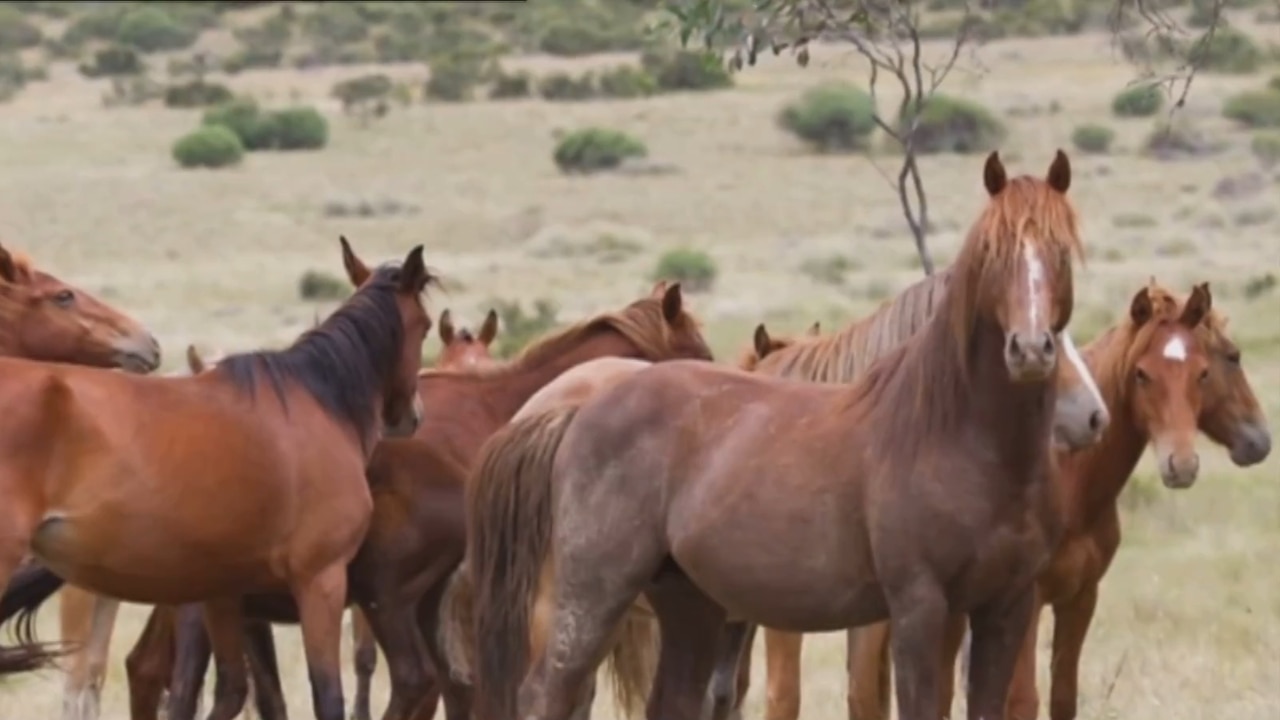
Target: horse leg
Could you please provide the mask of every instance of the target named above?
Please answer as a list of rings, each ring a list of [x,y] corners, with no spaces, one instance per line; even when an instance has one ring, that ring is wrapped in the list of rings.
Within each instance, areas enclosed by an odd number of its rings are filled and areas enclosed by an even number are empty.
[[[434,669],[445,707],[446,720],[466,720],[470,717],[472,704],[471,688],[455,679],[449,665],[441,635],[441,615],[442,603],[452,568],[441,575],[419,602],[417,613],[417,624],[421,634],[422,644]]]
[[[174,619],[173,662],[172,676],[168,686],[167,720],[194,720],[198,713],[198,705],[207,668],[214,651],[206,625],[205,608],[198,604],[185,604],[173,608]]]
[[[1096,608],[1098,596],[1098,584],[1088,584],[1072,601],[1054,606],[1054,624],[1052,666],[1052,678],[1049,714],[1051,720],[1075,720],[1077,709],[1079,665],[1085,639]]]
[[[154,606],[137,641],[126,657],[126,670],[129,694],[131,720],[158,720],[160,704],[165,688],[170,685],[174,662],[174,608],[167,606]]]
[[[352,720],[371,720],[370,694],[371,690],[371,679],[377,667],[377,647],[368,621],[363,612],[357,606],[351,610],[351,628],[354,651],[353,661],[357,684],[352,713]]]
[[[278,661],[271,624],[261,620],[247,620],[244,629],[249,668],[252,680],[254,701],[260,720],[287,720],[287,708],[281,684]]]
[[[803,634],[786,632],[765,627],[764,633],[766,654],[766,672],[767,694],[765,716],[766,720],[798,720],[800,705],[800,662],[803,639]]]
[[[340,665],[342,615],[345,611],[347,584],[346,557],[342,562],[334,564],[294,588],[293,592],[298,608],[304,648],[312,691],[313,708],[316,720],[343,720],[345,713]]]
[[[888,720],[890,709],[890,690],[891,666],[889,654],[890,637],[889,622],[882,622],[846,630],[847,708],[849,720]]]
[[[361,607],[386,660],[391,683],[390,696],[381,720],[404,720],[411,717],[430,717],[434,715],[439,694],[434,682],[434,674],[416,626],[417,620],[412,608],[394,594],[379,593],[374,603]]]
[[[746,622],[728,622],[721,629],[720,650],[711,681],[709,696],[709,720],[741,720],[741,705],[749,679],[749,661],[744,661],[743,655],[749,653],[756,626]]]
[[[1037,600],[1034,584],[1014,593],[1007,597],[979,608],[970,614],[972,637],[971,643],[972,663],[969,681],[968,716],[972,720],[982,720],[986,718],[1003,718],[1016,663],[1024,645]],[[936,712],[937,704],[932,709]]]
[[[939,661],[948,613],[948,604],[941,588],[926,578],[888,593],[890,616],[890,642],[900,720],[937,720],[940,703],[939,695],[941,666]],[[999,718],[997,714],[990,714],[989,718]]]
[[[1036,676],[1036,654],[1041,606],[1038,601],[1033,608],[1032,613],[1015,668],[1006,705],[1006,719],[1011,720],[1035,720],[1039,711],[1039,699]]]
[[[110,643],[120,604],[117,599],[96,595],[89,595],[92,606],[91,628],[88,646],[84,649],[87,662],[88,686],[84,688],[79,705],[79,720],[97,720],[100,713],[101,693],[109,658]]]
[[[233,720],[244,710],[248,693],[248,680],[245,663],[244,623],[241,598],[233,597],[206,602],[203,608],[206,629],[215,664],[215,686],[213,706],[207,720]]]
[[[661,647],[656,676],[646,712],[647,720],[699,720],[710,680],[715,669],[725,618],[725,611],[681,574],[664,577],[647,594],[659,622]]]
[[[942,670],[940,696],[941,697],[940,716],[945,719],[950,717],[955,693],[956,660],[968,628],[968,617],[961,613],[954,613],[949,616],[942,651]]]

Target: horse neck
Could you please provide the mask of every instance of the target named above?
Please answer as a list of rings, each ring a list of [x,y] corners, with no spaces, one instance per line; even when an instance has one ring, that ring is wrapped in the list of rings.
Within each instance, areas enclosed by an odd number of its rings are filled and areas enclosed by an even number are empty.
[[[1086,365],[1095,378],[1100,392],[1111,416],[1111,421],[1097,444],[1080,452],[1065,456],[1061,462],[1065,491],[1073,501],[1068,503],[1069,525],[1075,527],[1087,526],[1114,506],[1138,463],[1149,439],[1145,430],[1138,425],[1125,392],[1125,378],[1115,373],[1099,373],[1102,368],[1115,366],[1115,353],[1124,351],[1123,342],[1117,342],[1118,333],[1109,333],[1082,349]]]

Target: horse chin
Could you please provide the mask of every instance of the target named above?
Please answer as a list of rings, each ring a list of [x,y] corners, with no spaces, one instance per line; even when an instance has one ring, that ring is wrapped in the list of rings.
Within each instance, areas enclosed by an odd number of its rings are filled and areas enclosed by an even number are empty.
[[[1242,429],[1230,451],[1230,460],[1238,467],[1248,467],[1259,464],[1269,456],[1271,448],[1271,438],[1269,430],[1265,425],[1257,424],[1249,424]]]

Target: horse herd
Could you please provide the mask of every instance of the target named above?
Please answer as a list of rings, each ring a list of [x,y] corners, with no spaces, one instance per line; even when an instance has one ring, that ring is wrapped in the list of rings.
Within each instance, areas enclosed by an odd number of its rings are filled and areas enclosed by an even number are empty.
[[[498,320],[491,311],[479,333],[453,327],[446,309],[437,324],[445,349],[436,368],[419,371],[422,344],[433,323],[424,304],[436,277],[417,246],[402,261],[369,268],[342,238],[342,260],[355,294],[285,350],[234,354],[207,363],[189,348],[189,376],[156,378],[160,344],[131,318],[0,248],[0,463],[0,620],[13,627],[16,645],[0,648],[0,675],[35,670],[70,654],[64,720],[95,720],[119,600],[155,606],[126,663],[133,720],[192,720],[210,657],[217,677],[210,720],[234,719],[252,694],[263,719],[286,717],[271,623],[299,623],[317,719],[340,720],[346,711],[339,662],[343,611],[354,604],[357,686],[353,717],[367,720],[377,644],[386,658],[392,687],[383,720],[426,720],[443,700],[448,720],[566,720],[589,715],[598,667],[607,667],[623,710],[658,720],[722,719],[741,712],[756,626],[766,626],[767,720],[797,720],[801,633],[848,629],[849,713],[853,720],[887,720],[892,666],[900,719],[933,720],[951,715],[955,660],[968,636],[967,711],[971,720],[1037,717],[1036,634],[1045,605],[1055,612],[1050,718],[1075,718],[1081,653],[1104,575],[1119,546],[1118,495],[1149,445],[1166,487],[1188,488],[1198,476],[1197,435],[1204,433],[1241,467],[1262,462],[1271,451],[1269,427],[1205,282],[1182,297],[1149,281],[1138,287],[1123,318],[1078,352],[1067,330],[1074,305],[1073,264],[1083,256],[1067,155],[1058,151],[1045,177],[1009,176],[995,152],[983,166],[987,201],[953,263],[836,333],[774,339],[762,324],[737,367],[716,364],[677,283],[660,282],[644,298],[541,337],[507,362],[488,357]],[[40,643],[33,632],[36,609],[61,589],[62,643]]]

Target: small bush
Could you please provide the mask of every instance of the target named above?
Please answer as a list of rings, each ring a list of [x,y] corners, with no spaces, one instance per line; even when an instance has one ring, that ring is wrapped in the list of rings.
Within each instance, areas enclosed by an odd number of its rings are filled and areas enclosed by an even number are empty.
[[[507,73],[499,68],[494,74],[493,81],[489,94],[490,99],[513,99],[530,97],[533,91],[533,80],[530,74],[524,71],[517,71],[513,73]]]
[[[253,151],[272,148],[277,144],[278,130],[275,116],[263,112],[256,102],[249,98],[241,98],[206,110],[201,123],[206,126],[217,125],[224,126],[238,136],[245,150]]]
[[[95,51],[92,62],[80,65],[79,72],[86,77],[91,78],[137,75],[145,73],[146,67],[137,51],[132,48],[113,45]]]
[[[599,94],[604,97],[621,99],[647,97],[656,93],[658,89],[655,79],[646,71],[641,68],[628,65],[621,65],[614,68],[601,72],[598,79]]]
[[[616,168],[627,158],[647,157],[647,148],[641,141],[623,132],[610,129],[593,127],[573,131],[562,138],[555,149],[553,159],[558,168],[565,173],[588,173]]]
[[[298,287],[299,297],[304,300],[324,301],[346,299],[351,293],[349,283],[345,280],[324,272],[312,270],[308,270],[299,278]]]
[[[184,49],[194,44],[199,35],[199,30],[187,24],[180,22],[165,8],[156,4],[146,3],[128,11],[120,20],[116,32],[116,38],[121,44],[134,47],[144,52]]]
[[[34,47],[41,44],[44,38],[43,33],[39,27],[28,20],[18,8],[8,4],[0,6],[0,52],[12,52]]]
[[[1230,74],[1249,74],[1257,71],[1264,59],[1264,53],[1248,35],[1228,27],[1223,27],[1216,30],[1212,36],[1204,35],[1192,45],[1188,52],[1188,57],[1197,63],[1202,70]]]
[[[465,56],[441,56],[429,61],[430,75],[424,86],[424,96],[430,99],[449,102],[464,102],[472,99],[475,88],[484,81],[484,69],[481,59]]]
[[[302,16],[302,31],[311,38],[316,45],[333,46],[349,45],[365,40],[368,34],[368,28],[365,20],[353,3],[322,3],[317,5],[313,11]]]
[[[1228,98],[1223,107],[1223,115],[1229,119],[1253,128],[1271,128],[1280,127],[1280,91],[1267,89],[1256,91],[1247,91]]]
[[[172,155],[179,165],[185,168],[205,167],[210,168],[219,168],[240,163],[245,149],[236,134],[224,126],[213,125],[199,128],[178,140],[172,148]]]
[[[1152,85],[1143,85],[1128,88],[1117,94],[1113,99],[1111,107],[1112,113],[1118,117],[1150,117],[1161,110],[1165,101],[1165,94],[1159,87]]]
[[[809,89],[796,101],[786,106],[779,115],[778,122],[784,128],[821,152],[848,152],[866,149],[870,137],[876,127],[874,102],[869,94],[859,88],[843,83],[829,83]]]
[[[598,95],[594,76],[589,72],[577,77],[563,72],[557,72],[547,75],[538,82],[538,94],[543,98],[550,101],[580,101],[590,99]]]
[[[653,280],[671,280],[680,282],[683,289],[689,292],[700,292],[710,290],[717,276],[717,268],[711,257],[703,251],[686,248],[677,248],[664,253],[659,259],[653,275]]]
[[[1274,131],[1257,133],[1251,140],[1250,149],[1254,157],[1265,167],[1269,169],[1280,163],[1280,132]]]
[[[733,79],[718,55],[709,53],[681,50],[673,53],[664,53],[652,51],[645,52],[641,58],[641,66],[655,81],[658,87],[664,91],[706,91],[727,88],[733,86]]]
[[[916,151],[922,154],[951,152],[960,154],[989,152],[997,148],[1007,134],[1005,127],[989,110],[977,103],[940,94],[934,94],[925,103],[918,116],[914,139]],[[899,126],[905,132],[909,125],[912,108],[907,108],[905,115],[899,119]]]
[[[203,107],[230,102],[234,97],[233,93],[226,86],[201,80],[196,80],[180,84],[171,85],[165,89],[164,102],[167,107],[174,108],[188,108]]]
[[[330,95],[342,103],[344,113],[363,112],[366,108],[379,102],[385,102],[391,93],[393,86],[391,79],[386,74],[380,73],[359,76],[338,82],[331,89]]]
[[[1073,131],[1072,138],[1073,145],[1082,152],[1094,154],[1104,154],[1108,152],[1115,137],[1115,132],[1110,128],[1102,125],[1092,124],[1087,124],[1078,127]]]
[[[617,42],[614,36],[606,30],[600,30],[595,28],[608,28],[607,24],[596,25],[579,22],[560,21],[552,25],[545,30],[538,44],[538,49],[542,52],[550,55],[566,57],[576,57],[605,52],[615,48]]]
[[[294,107],[272,112],[274,127],[276,131],[276,147],[281,150],[306,150],[323,148],[327,144],[328,136],[328,123],[322,114],[312,107]]]
[[[503,300],[491,300],[488,304],[496,310],[502,330],[495,342],[494,354],[500,358],[508,358],[514,355],[531,341],[541,337],[558,325],[558,309],[554,302],[542,298],[535,300],[532,313],[526,313],[520,303]]]

